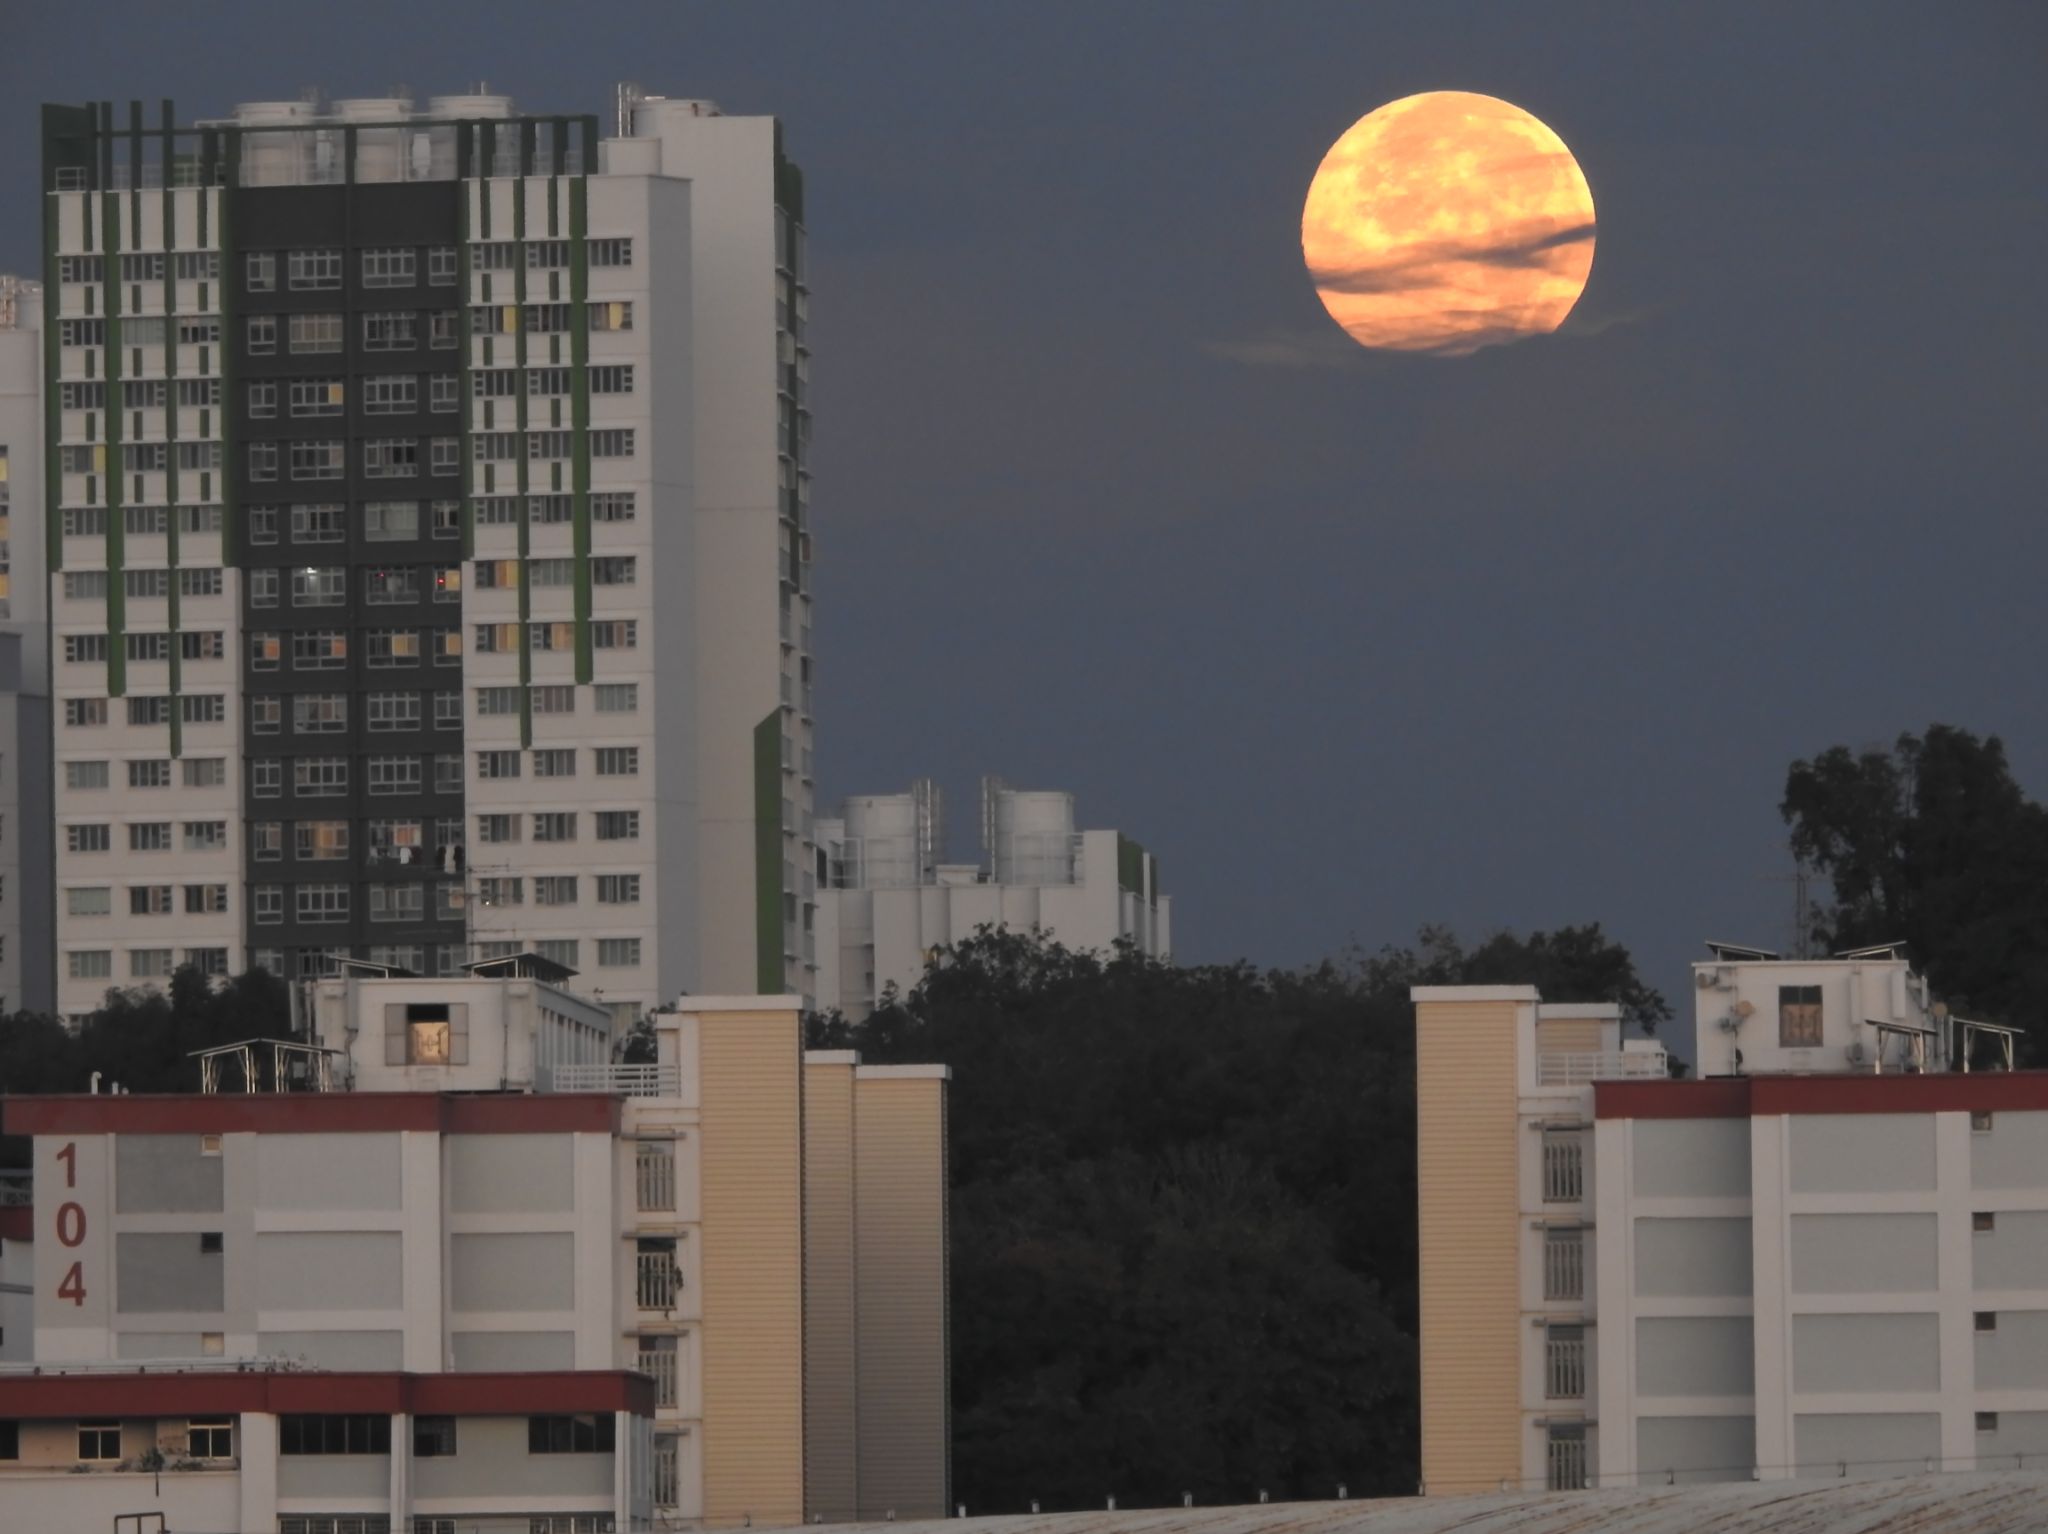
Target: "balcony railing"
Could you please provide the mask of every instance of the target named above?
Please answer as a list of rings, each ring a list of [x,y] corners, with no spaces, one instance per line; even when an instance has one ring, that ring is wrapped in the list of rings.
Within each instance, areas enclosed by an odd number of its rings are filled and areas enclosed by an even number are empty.
[[[1546,1336],[1545,1376],[1547,1399],[1582,1399],[1586,1392],[1586,1355],[1583,1327],[1549,1327]]]
[[[1583,1136],[1578,1132],[1545,1132],[1542,1143],[1543,1163],[1543,1198],[1546,1203],[1581,1202],[1584,1196],[1583,1161]]]
[[[672,1147],[666,1143],[639,1146],[636,1155],[636,1208],[644,1212],[663,1212],[676,1210],[675,1160]]]
[[[654,1445],[652,1499],[656,1507],[673,1508],[679,1501],[679,1464],[678,1439],[673,1435],[657,1435]]]
[[[682,1287],[682,1277],[675,1255],[668,1252],[641,1252],[636,1254],[636,1299],[639,1310],[672,1310]]]
[[[657,1407],[673,1409],[678,1403],[678,1353],[673,1350],[643,1350],[638,1353],[638,1372],[647,1375],[655,1382]]]
[[[1584,1299],[1584,1247],[1582,1230],[1572,1229],[1547,1229],[1544,1234],[1544,1298],[1551,1301]]]
[[[1547,1487],[1552,1490],[1578,1490],[1587,1487],[1588,1458],[1585,1431],[1582,1427],[1553,1427],[1549,1431],[1547,1447]]]
[[[635,1064],[613,1063],[573,1063],[552,1066],[551,1089],[556,1092],[605,1093],[637,1097],[670,1097],[680,1095],[680,1071],[676,1066],[653,1063]]]
[[[1541,1051],[1537,1057],[1537,1079],[1539,1085],[1554,1086],[1586,1085],[1599,1080],[1637,1078],[1660,1079],[1669,1076],[1668,1056],[1662,1048],[1618,1051]]]

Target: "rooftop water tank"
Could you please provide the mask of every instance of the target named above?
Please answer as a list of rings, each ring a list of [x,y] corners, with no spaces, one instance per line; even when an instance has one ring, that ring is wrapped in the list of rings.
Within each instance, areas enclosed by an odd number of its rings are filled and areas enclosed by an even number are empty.
[[[358,127],[355,148],[355,179],[359,182],[394,182],[405,178],[403,130],[396,126]],[[410,102],[399,98],[353,98],[334,102],[331,115],[345,124],[398,124],[410,116]]]
[[[309,145],[305,133],[284,131],[261,131],[244,134],[241,149],[241,183],[250,186],[290,185],[301,181]],[[240,103],[236,106],[233,121],[243,128],[270,129],[296,124],[311,124],[316,114],[314,103],[303,100]]]
[[[437,119],[461,120],[482,119],[503,119],[512,115],[512,101],[509,96],[494,94],[437,95],[430,99],[427,115]]]

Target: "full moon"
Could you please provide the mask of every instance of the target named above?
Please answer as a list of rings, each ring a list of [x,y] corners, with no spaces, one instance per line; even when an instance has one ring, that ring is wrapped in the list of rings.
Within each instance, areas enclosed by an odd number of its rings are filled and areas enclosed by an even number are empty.
[[[1565,143],[1539,119],[1508,102],[1471,92],[1429,92],[1392,101],[1361,118],[1332,145],[1316,171],[1302,213],[1302,250],[1309,274],[1330,316],[1361,346],[1452,356],[1555,331],[1574,307],[1588,279],[1594,255],[1596,215],[1588,183]]]

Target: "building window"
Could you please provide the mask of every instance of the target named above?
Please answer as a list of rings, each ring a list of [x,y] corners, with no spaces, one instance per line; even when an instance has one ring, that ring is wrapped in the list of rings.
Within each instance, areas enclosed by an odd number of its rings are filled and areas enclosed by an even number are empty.
[[[417,439],[367,439],[363,444],[363,465],[366,478],[415,478],[419,471],[419,444]]]
[[[292,606],[297,607],[329,607],[345,605],[346,599],[346,567],[293,567],[291,574]]]
[[[1583,1163],[1583,1133],[1574,1130],[1544,1132],[1542,1138],[1543,1166],[1543,1198],[1546,1203],[1576,1203],[1584,1198]]]
[[[362,380],[362,408],[365,415],[411,414],[417,407],[418,380],[415,374],[373,375]]]
[[[419,536],[419,506],[417,501],[372,501],[364,504],[364,526],[366,541],[411,541]]]
[[[417,922],[424,919],[425,885],[415,882],[402,884],[369,886],[369,919],[373,922]]]
[[[182,826],[183,846],[187,851],[215,851],[224,849],[227,844],[227,829],[225,821],[185,821]]]
[[[459,279],[458,254],[454,247],[431,247],[427,254],[427,278],[430,286],[446,286],[455,284]]]
[[[614,1448],[614,1418],[610,1412],[561,1416],[538,1416],[529,1418],[529,1453],[611,1453]]]
[[[252,481],[261,482],[275,481],[278,477],[279,459],[278,444],[270,441],[254,441],[249,444],[249,477]]]
[[[337,313],[294,313],[289,318],[289,340],[291,353],[300,355],[341,353],[344,345],[343,316]]]
[[[132,852],[154,852],[171,850],[172,844],[171,826],[169,822],[144,822],[129,825],[129,847]]]
[[[365,574],[364,600],[366,605],[409,605],[417,602],[420,596],[419,571],[414,565],[372,567]]]
[[[249,383],[247,390],[247,413],[250,419],[274,418],[278,412],[278,386],[275,380],[265,380]]]
[[[294,788],[299,797],[343,797],[347,794],[349,761],[347,757],[302,757],[294,759]]]
[[[171,786],[171,763],[166,759],[149,759],[128,762],[128,787],[135,789],[167,788]]]
[[[538,812],[533,815],[533,840],[537,843],[562,843],[576,840],[576,812]]]
[[[1585,1329],[1583,1325],[1552,1324],[1547,1327],[1545,1365],[1546,1397],[1550,1399],[1579,1399],[1586,1395]]]
[[[1974,1421],[1975,1431],[1980,1434],[1996,1434],[1999,1430],[1999,1414],[1994,1411],[1979,1411],[1974,1413]]]
[[[597,943],[599,967],[637,967],[641,962],[641,939],[635,938],[600,938]]]
[[[631,364],[594,367],[589,370],[590,390],[593,395],[630,395],[634,390],[634,369]]]
[[[233,1442],[234,1431],[232,1418],[217,1418],[193,1419],[188,1423],[187,1452],[190,1457],[200,1459],[232,1459],[234,1454]]]
[[[350,917],[350,886],[339,884],[300,884],[296,890],[296,916],[302,924],[325,924],[346,922]]]
[[[431,535],[437,539],[453,539],[461,536],[461,502],[456,500],[439,500],[432,503],[432,518]]]
[[[521,759],[518,750],[491,750],[477,752],[477,770],[479,779],[511,779],[520,777]]]
[[[67,953],[67,974],[70,979],[101,979],[112,978],[112,954],[110,950],[79,950]]]
[[[338,441],[294,441],[289,446],[290,476],[294,481],[322,481],[343,479],[346,471],[345,443]]]
[[[1780,986],[1780,1048],[1813,1048],[1822,1045],[1822,987],[1816,986]]]
[[[251,823],[252,856],[256,861],[279,861],[283,855],[283,823],[274,821]]]
[[[577,900],[577,880],[575,875],[546,875],[536,877],[534,881],[535,905],[562,906],[574,905]]]
[[[461,335],[459,314],[452,310],[429,312],[429,349],[453,349],[459,345]]]
[[[532,713],[536,715],[549,714],[568,714],[574,712],[575,691],[573,686],[563,685],[534,686],[530,691]]]
[[[67,914],[76,917],[111,915],[111,891],[108,886],[93,887],[74,887],[66,891],[66,902]]]
[[[292,639],[294,670],[316,670],[341,669],[347,665],[347,633],[339,630],[308,630],[294,633]]]
[[[636,559],[632,556],[593,557],[589,562],[592,584],[597,585],[633,585],[636,580]]]
[[[600,683],[594,687],[596,711],[600,713],[637,713],[637,683]]]
[[[288,286],[295,290],[337,290],[342,286],[343,268],[342,252],[337,249],[312,249],[289,251],[287,259]]]
[[[390,1453],[390,1417],[381,1414],[283,1414],[278,1417],[279,1453],[286,1455],[381,1455]]]
[[[295,504],[291,509],[291,535],[294,543],[309,544],[346,543],[345,507],[339,503]]]
[[[292,380],[289,384],[288,402],[290,414],[294,417],[332,417],[341,415],[345,407],[346,389],[343,380],[330,378]]]
[[[598,811],[595,816],[597,840],[637,840],[639,836],[639,824],[640,816],[637,810]]]
[[[249,315],[246,324],[246,350],[251,355],[267,355],[276,353],[278,329],[276,315]]]
[[[478,901],[487,908],[523,904],[523,880],[515,876],[491,876],[478,879]]]
[[[588,304],[589,327],[592,332],[624,332],[633,330],[633,303],[629,301],[602,301]]]
[[[418,1458],[454,1456],[457,1451],[456,1419],[451,1416],[419,1416],[414,1419],[414,1456]]]
[[[345,820],[298,821],[294,826],[295,856],[302,861],[344,861],[349,857],[350,839],[350,823]]]
[[[453,373],[437,373],[429,376],[429,409],[436,413],[450,413],[460,410],[460,376]]]
[[[253,545],[269,545],[278,543],[278,523],[277,508],[272,506],[255,506],[248,509],[248,530],[249,542]]]
[[[173,891],[171,886],[136,886],[129,889],[130,914],[143,916],[172,914],[174,907]]]
[[[81,824],[67,827],[67,851],[74,854],[105,852],[110,850],[110,828],[104,824]]]
[[[404,287],[413,285],[416,279],[416,252],[408,248],[369,248],[362,251],[362,285],[366,288]]]
[[[630,428],[594,430],[589,433],[590,454],[594,458],[629,458],[635,455],[635,431]]]
[[[103,790],[109,788],[110,778],[109,762],[102,761],[72,761],[65,764],[66,787],[72,790]]]
[[[390,757],[370,757],[369,764],[368,792],[375,796],[383,796],[419,793],[422,786],[422,768],[420,758],[412,756],[394,756]]]
[[[605,238],[588,241],[589,264],[593,267],[630,267],[632,263],[632,240],[628,238]]]
[[[1985,1333],[1996,1332],[1998,1325],[1998,1317],[1996,1311],[1979,1311],[1973,1313],[1973,1322],[1975,1333]]]
[[[403,692],[384,692],[369,694],[367,709],[367,728],[373,732],[387,732],[419,728],[421,716],[419,695],[415,693]]]
[[[1588,1483],[1588,1460],[1585,1428],[1583,1424],[1553,1424],[1547,1428],[1547,1488],[1553,1490],[1582,1490]]]
[[[575,776],[575,751],[571,748],[545,748],[533,750],[533,777],[538,778],[569,778]]]
[[[1993,1113],[1989,1111],[1973,1110],[1970,1115],[1972,1133],[1988,1133],[1992,1131],[1994,1123]]]
[[[363,315],[363,349],[367,352],[384,352],[416,349],[417,343],[417,314],[410,311],[369,313]]]
[[[1543,1232],[1544,1258],[1544,1300],[1581,1300],[1584,1295],[1584,1254],[1583,1231],[1576,1227],[1548,1227]]]
[[[405,1029],[406,1063],[412,1065],[438,1065],[464,1062],[458,1059],[450,1006],[444,1004],[409,1004],[406,1008]]]
[[[78,1426],[78,1459],[82,1462],[96,1462],[117,1461],[121,1459],[121,1431],[119,1420],[94,1419],[79,1421]]]
[[[455,436],[430,438],[430,472],[437,475],[451,475],[461,473],[460,439]]]
[[[276,287],[276,257],[274,252],[248,252],[245,257],[245,285],[248,292],[273,292]]]
[[[164,979],[173,973],[173,949],[160,949],[132,949],[129,953],[131,978],[139,980]]]

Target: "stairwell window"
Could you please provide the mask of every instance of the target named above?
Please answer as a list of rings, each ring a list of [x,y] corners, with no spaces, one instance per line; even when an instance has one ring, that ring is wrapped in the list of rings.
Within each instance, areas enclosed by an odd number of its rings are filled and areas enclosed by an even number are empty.
[[[1823,1039],[1822,1012],[1822,989],[1819,985],[1779,987],[1780,1009],[1780,1048],[1812,1048],[1821,1046]]]

